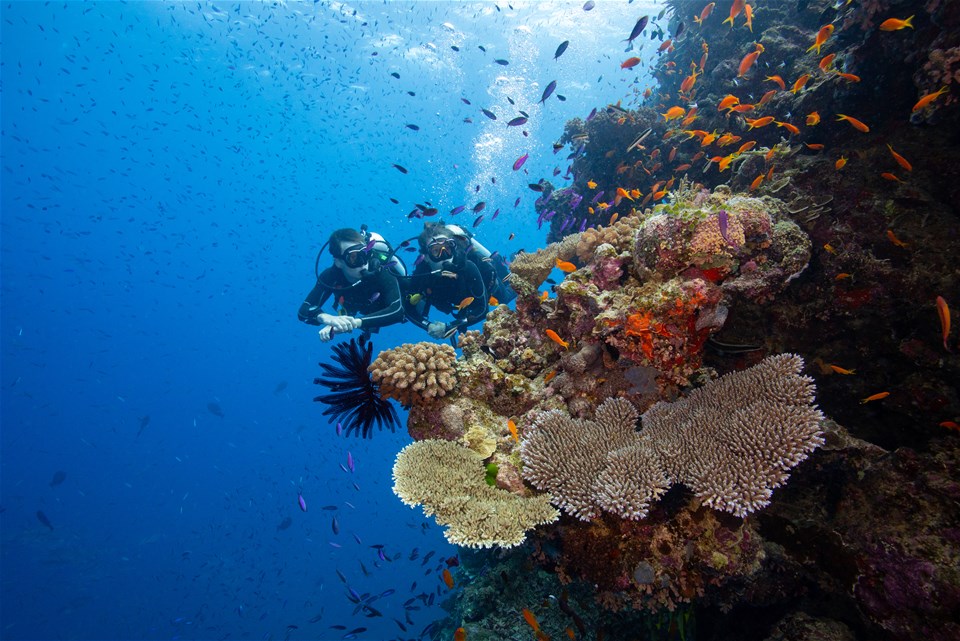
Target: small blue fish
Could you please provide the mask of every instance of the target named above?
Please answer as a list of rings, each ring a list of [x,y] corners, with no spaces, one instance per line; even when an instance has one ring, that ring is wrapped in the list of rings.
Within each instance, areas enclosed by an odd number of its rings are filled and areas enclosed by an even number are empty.
[[[338,535],[340,531],[339,523],[337,518],[335,514],[332,518],[331,525],[332,530],[335,535]]]
[[[459,205],[450,211],[450,215],[455,215],[460,213],[465,210],[465,205]]]
[[[355,465],[354,460],[352,456],[352,453],[348,451],[347,456],[347,465],[351,474],[355,469]]]
[[[304,498],[302,494],[303,493],[298,493],[298,503],[300,508],[302,512],[307,512],[307,506]]]
[[[545,103],[546,99],[553,93],[557,86],[556,80],[553,80],[548,84],[543,92],[540,102],[541,104]]]

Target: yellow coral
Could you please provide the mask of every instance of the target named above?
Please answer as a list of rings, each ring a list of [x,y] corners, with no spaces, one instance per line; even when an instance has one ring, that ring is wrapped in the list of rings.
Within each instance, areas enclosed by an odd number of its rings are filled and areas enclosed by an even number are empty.
[[[381,352],[369,368],[373,381],[379,384],[381,396],[395,399],[407,407],[442,397],[456,386],[456,355],[452,346],[445,344],[441,345],[429,342],[421,342],[413,344],[405,344],[393,349]]]
[[[437,440],[424,440],[407,445],[398,455],[393,469],[394,493],[408,506],[422,505],[426,516],[435,516],[437,523],[447,527],[445,537],[453,544],[471,547],[511,547],[521,544],[525,539],[527,531],[539,525],[554,522],[560,514],[550,506],[547,496],[522,497],[486,484],[482,457],[472,450],[449,441]]]

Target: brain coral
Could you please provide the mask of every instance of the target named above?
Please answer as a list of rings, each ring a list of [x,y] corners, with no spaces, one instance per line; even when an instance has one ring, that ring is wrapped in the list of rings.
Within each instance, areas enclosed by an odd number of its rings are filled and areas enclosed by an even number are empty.
[[[456,369],[456,355],[454,349],[448,344],[437,344],[429,342],[422,342],[413,344],[405,344],[393,349],[381,352],[369,368],[373,380],[379,384],[380,395],[395,399],[406,407],[443,396],[454,388],[457,382]]]
[[[424,440],[407,445],[398,455],[393,469],[394,493],[409,506],[422,505],[426,516],[435,516],[437,523],[446,527],[445,536],[451,543],[468,547],[515,546],[523,542],[527,531],[538,525],[554,522],[560,514],[550,506],[547,496],[523,497],[486,484],[483,458],[472,450],[449,441],[437,440]]]
[[[743,516],[768,504],[773,490],[788,478],[790,470],[823,442],[819,427],[823,416],[813,403],[814,387],[811,378],[799,375],[804,362],[798,355],[784,354],[770,357],[748,370],[729,374],[692,392],[690,396],[674,403],[656,403],[642,416],[643,430],[636,432],[637,410],[626,399],[608,399],[598,407],[594,421],[577,420],[560,411],[543,412],[535,419],[521,448],[524,475],[536,488],[550,492],[556,505],[583,520],[592,520],[602,509],[631,520],[645,517],[650,504],[673,483],[684,483],[708,506]]]

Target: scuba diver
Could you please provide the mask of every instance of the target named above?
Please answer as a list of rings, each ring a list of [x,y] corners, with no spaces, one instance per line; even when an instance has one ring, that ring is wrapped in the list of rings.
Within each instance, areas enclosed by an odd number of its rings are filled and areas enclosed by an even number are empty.
[[[307,324],[323,326],[319,332],[320,339],[327,342],[337,333],[347,333],[356,329],[375,331],[382,326],[402,322],[404,315],[398,278],[406,276],[405,266],[382,236],[369,231],[364,224],[359,231],[345,227],[334,231],[318,253],[315,265],[316,283],[299,308],[298,318]],[[319,273],[319,262],[326,247],[334,259],[334,265]],[[332,297],[334,301],[334,309],[339,308],[339,313],[323,313],[320,308]]]
[[[493,297],[504,303],[514,299],[517,294],[501,281],[507,272],[506,264],[501,258],[494,256],[465,230],[456,225],[447,225],[441,222],[425,224],[423,232],[417,237],[420,253],[413,275],[403,279],[404,303],[407,319],[426,330],[433,338],[447,338],[486,318],[489,299]],[[452,322],[431,321],[428,316],[431,307],[455,317]]]

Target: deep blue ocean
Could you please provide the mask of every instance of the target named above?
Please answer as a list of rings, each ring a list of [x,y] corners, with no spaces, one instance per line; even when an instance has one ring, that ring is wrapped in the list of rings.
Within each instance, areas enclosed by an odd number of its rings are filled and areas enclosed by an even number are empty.
[[[463,204],[468,210],[449,222],[473,225],[475,202],[485,201],[487,216],[475,229],[479,241],[504,255],[544,245],[528,184],[567,169],[566,151],[552,151],[566,121],[620,100],[633,105],[647,75],[620,69],[630,24],[659,8],[620,0],[584,10],[582,2],[223,2],[9,2],[2,5],[2,452],[0,637],[7,639],[413,639],[444,614],[440,604],[451,595],[438,574],[458,551],[423,512],[405,507],[391,492],[393,457],[410,439],[404,430],[375,432],[371,440],[339,436],[313,396],[325,391],[312,383],[332,351],[295,313],[313,284],[316,253],[333,229],[367,224],[395,244],[420,232],[423,220],[407,217],[417,203],[429,202],[443,213]],[[429,338],[406,323],[385,329],[372,338],[376,351]],[[377,595],[378,618],[355,613],[349,590]],[[435,595],[418,610],[403,605],[417,594]],[[660,44],[642,37],[627,56]],[[506,126],[522,110],[530,115],[525,126]],[[541,105],[541,94],[554,79],[557,91]],[[523,153],[530,158],[519,172],[511,167]],[[556,48],[567,39],[570,47],[555,60]],[[309,510],[297,507],[301,489]]]

